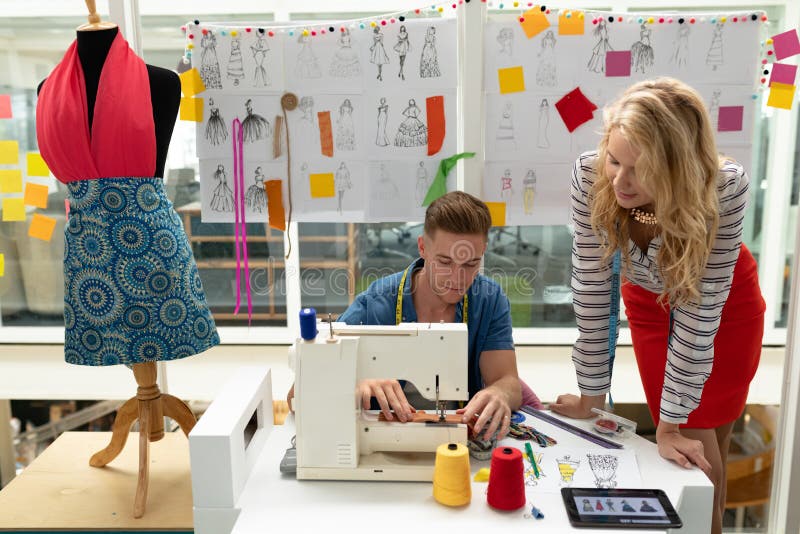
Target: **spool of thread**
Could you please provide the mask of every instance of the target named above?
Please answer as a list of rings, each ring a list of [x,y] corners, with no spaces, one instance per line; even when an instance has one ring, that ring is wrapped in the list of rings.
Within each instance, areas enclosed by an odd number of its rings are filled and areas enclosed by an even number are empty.
[[[487,501],[491,507],[501,510],[517,510],[526,504],[522,454],[520,450],[512,447],[498,447],[493,451],[490,470],[489,484],[487,492]]]
[[[307,341],[315,339],[318,332],[317,327],[316,312],[314,308],[304,308],[299,312],[300,332],[301,338]]]
[[[449,506],[462,506],[468,504],[471,499],[471,489],[469,453],[465,445],[458,443],[446,443],[440,445],[436,452],[433,482],[433,496],[439,503]]]

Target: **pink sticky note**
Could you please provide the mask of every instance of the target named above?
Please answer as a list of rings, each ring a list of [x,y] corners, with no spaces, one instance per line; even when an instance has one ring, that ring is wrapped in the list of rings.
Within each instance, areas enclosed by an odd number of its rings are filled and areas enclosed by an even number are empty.
[[[718,112],[718,132],[735,131],[742,131],[743,117],[743,106],[720,106]]]
[[[631,54],[630,50],[623,50],[621,51],[608,51],[606,54],[606,63],[605,72],[607,77],[625,77],[630,76],[631,64]]]
[[[12,112],[10,99],[10,95],[4,94],[0,94],[0,119],[8,119],[12,118]]]
[[[773,82],[783,83],[789,85],[794,85],[797,69],[796,65],[778,63],[774,63],[771,72],[769,85],[771,86]]]
[[[787,57],[790,57],[800,53],[800,41],[796,29],[792,29],[772,37],[776,60],[779,61]]]

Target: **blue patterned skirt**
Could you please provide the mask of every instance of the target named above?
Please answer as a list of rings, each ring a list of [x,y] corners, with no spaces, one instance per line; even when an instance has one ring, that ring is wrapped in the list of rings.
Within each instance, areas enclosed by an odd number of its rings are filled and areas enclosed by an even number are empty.
[[[70,210],[65,233],[64,277],[65,281],[65,358],[68,363],[93,366],[137,363],[178,359],[200,353],[219,343],[215,322],[208,308],[199,273],[180,219],[165,194],[162,178],[105,178],[69,182]]]

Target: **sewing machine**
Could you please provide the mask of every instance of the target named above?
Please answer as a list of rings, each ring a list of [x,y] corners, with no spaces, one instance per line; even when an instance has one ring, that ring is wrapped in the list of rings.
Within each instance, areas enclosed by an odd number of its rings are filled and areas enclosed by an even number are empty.
[[[297,479],[432,481],[436,447],[449,441],[467,443],[467,425],[445,422],[442,401],[468,401],[468,341],[466,324],[401,324],[397,326],[353,326],[342,323],[321,324],[316,339],[298,339],[289,352],[289,364],[295,373],[295,397],[293,403],[296,421]],[[423,397],[437,402],[437,416],[433,423],[405,423],[379,420],[379,413],[362,410],[356,384],[363,379],[404,379],[414,384]]]

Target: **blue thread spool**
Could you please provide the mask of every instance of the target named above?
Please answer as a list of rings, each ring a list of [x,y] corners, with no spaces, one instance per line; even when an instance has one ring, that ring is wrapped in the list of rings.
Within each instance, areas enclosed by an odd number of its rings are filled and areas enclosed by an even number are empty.
[[[314,308],[304,308],[299,312],[300,330],[301,339],[308,341],[314,340],[318,333],[317,328],[316,312]]]

